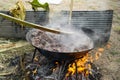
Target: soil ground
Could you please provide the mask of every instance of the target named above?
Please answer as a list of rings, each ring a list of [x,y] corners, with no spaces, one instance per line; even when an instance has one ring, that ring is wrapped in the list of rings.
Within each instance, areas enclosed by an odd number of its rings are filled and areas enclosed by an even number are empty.
[[[112,27],[111,34],[109,42],[111,46],[109,49],[105,49],[105,50],[102,54],[97,61],[94,62],[98,67],[103,75],[101,80],[120,80],[120,13],[120,1],[118,0],[107,0],[108,6],[104,6],[107,4],[102,3],[106,0],[101,0],[97,2],[95,1],[97,0],[86,0],[88,1],[82,0],[75,0],[75,3],[73,3],[77,6],[74,6],[74,10],[94,10],[105,9],[105,8],[114,10],[114,14],[113,23]],[[9,72],[13,72],[14,68],[12,67],[7,67],[8,64],[10,59],[23,54],[26,53],[32,53],[34,48],[29,44],[27,44],[18,48],[14,47],[15,48],[4,51],[0,52],[0,80],[5,80],[3,75],[5,74],[9,74]],[[17,0],[0,0],[0,10],[8,10],[10,9],[12,5],[14,5]],[[63,6],[52,5],[50,5],[52,13],[53,12],[57,10],[63,9],[64,6],[65,9],[69,9],[69,4],[68,0],[65,0],[61,3],[64,3]],[[30,5],[29,4],[25,2],[25,7],[26,5],[27,10],[32,10]],[[22,40],[13,41],[16,45],[17,43]],[[26,43],[28,42],[24,41],[22,41]],[[0,40],[6,41],[2,39],[1,39]],[[27,1],[29,0],[25,0],[23,1]],[[5,40],[8,41],[9,39]],[[80,1],[80,3],[77,2]],[[55,7],[56,6],[58,7]],[[105,7],[102,7],[103,6]]]

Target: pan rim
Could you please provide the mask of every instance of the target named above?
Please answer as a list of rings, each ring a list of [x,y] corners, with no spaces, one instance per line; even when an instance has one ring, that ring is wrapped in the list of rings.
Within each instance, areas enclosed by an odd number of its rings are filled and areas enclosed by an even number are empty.
[[[80,53],[90,51],[94,49],[94,47],[92,47],[92,48],[79,51],[80,52],[58,52],[46,50],[47,49],[41,49],[43,50],[51,53],[55,53],[64,54],[69,54],[67,53],[71,54],[75,53],[73,54]],[[42,48],[39,48],[35,46],[34,45],[35,48],[40,49]],[[32,46],[33,46],[33,45],[32,44]]]

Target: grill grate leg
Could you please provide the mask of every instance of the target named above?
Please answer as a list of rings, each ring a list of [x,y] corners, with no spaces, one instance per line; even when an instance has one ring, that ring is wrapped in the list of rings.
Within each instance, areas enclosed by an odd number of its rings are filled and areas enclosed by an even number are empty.
[[[75,63],[76,73],[75,77],[76,75],[76,80],[78,80],[78,76],[77,72],[78,74],[77,65],[76,60]]]
[[[34,59],[36,54],[37,49],[35,47],[34,52],[32,58],[32,63]]]

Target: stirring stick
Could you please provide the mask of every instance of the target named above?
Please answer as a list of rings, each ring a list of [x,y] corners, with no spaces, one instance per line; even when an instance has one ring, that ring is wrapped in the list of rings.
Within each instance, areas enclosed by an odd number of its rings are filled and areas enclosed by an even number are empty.
[[[29,27],[38,29],[49,32],[57,34],[72,34],[72,32],[65,32],[53,29],[49,28],[47,28],[43,26],[36,24],[25,21],[21,20],[11,16],[7,15],[3,13],[0,13],[0,17],[1,15],[2,17],[17,23],[22,24],[26,27],[26,26]]]
[[[70,10],[69,21],[69,25],[71,22],[72,16],[73,4],[73,0],[71,0],[70,6]]]

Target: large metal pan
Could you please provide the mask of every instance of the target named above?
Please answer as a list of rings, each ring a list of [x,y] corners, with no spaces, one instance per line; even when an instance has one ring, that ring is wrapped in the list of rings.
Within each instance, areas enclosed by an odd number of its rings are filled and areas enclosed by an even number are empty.
[[[93,49],[93,48],[79,52],[65,52],[67,53],[63,52],[54,52],[43,49],[35,47],[41,54],[50,59],[53,59],[58,61],[61,60],[72,60],[81,58],[87,54],[87,53]]]
[[[40,48],[35,45],[32,44],[31,39],[31,37],[34,35],[31,35],[32,32],[29,33],[29,31],[27,36],[26,34],[26,37],[27,41],[31,43],[40,53],[46,57],[51,59],[58,60],[58,61],[61,60],[66,60],[71,59],[69,60],[73,59],[77,59],[82,57],[87,54],[87,53],[93,49],[93,46],[87,49],[83,50],[79,52],[62,52],[64,51],[58,52],[52,51]],[[93,42],[92,40],[90,44],[94,45],[93,44]],[[34,30],[33,31],[34,33]],[[74,42],[73,41],[73,43],[74,43]]]

